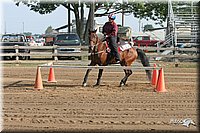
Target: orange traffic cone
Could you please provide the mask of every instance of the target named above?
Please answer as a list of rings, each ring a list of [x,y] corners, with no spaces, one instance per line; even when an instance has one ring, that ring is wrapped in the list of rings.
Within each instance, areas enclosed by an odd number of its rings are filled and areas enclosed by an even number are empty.
[[[57,82],[55,79],[54,71],[52,67],[50,67],[49,76],[48,77],[48,81],[46,82]]]
[[[36,79],[35,80],[34,89],[37,90],[43,89],[42,77],[41,76],[40,67],[37,67]]]
[[[159,71],[158,79],[156,88],[156,92],[167,92],[167,90],[165,88],[164,73],[162,67]]]
[[[158,70],[154,69],[153,71],[152,78],[152,84],[155,88],[156,87],[158,78]],[[154,64],[154,68],[158,67],[156,66],[158,65]]]

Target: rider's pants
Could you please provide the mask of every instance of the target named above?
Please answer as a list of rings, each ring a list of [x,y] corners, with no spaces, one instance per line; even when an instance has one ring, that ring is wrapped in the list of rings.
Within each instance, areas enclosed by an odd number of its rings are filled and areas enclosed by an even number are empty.
[[[117,41],[117,36],[112,36],[108,38],[109,42],[108,44],[110,49],[111,49],[111,54],[113,54],[114,58],[115,56],[116,61],[120,61],[120,57],[118,52],[118,48],[116,43]]]

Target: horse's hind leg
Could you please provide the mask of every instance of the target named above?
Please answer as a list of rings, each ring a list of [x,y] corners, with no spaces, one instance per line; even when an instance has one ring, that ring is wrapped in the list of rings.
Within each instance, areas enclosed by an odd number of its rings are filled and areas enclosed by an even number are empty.
[[[102,76],[103,70],[104,69],[99,69],[99,71],[97,81],[95,85],[93,86],[97,86],[100,85],[100,81]]]
[[[132,70],[127,70],[128,75],[127,76],[127,77],[124,82],[125,85],[126,83],[126,82],[129,77],[132,73]]]
[[[125,85],[128,78],[132,73],[132,70],[130,69],[124,69],[125,75],[123,79],[121,80],[120,85],[120,86],[124,86]]]
[[[150,70],[145,70],[146,72],[147,77],[150,82],[151,80],[152,77],[151,76],[152,71]]]

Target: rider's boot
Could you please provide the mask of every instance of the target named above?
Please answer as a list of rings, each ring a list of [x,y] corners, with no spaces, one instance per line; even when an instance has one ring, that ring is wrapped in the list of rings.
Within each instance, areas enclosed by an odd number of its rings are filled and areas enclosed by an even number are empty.
[[[120,64],[120,60],[116,60],[116,63],[119,64]]]
[[[108,53],[107,56],[106,64],[108,64],[106,65],[110,64],[111,56],[112,58],[111,53]]]
[[[118,56],[116,56],[115,59],[116,63],[119,64],[120,64],[120,60]]]

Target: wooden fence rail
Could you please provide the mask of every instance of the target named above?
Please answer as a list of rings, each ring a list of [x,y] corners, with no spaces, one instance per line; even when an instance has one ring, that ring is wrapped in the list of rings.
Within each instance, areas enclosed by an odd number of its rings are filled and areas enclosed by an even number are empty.
[[[58,58],[56,57],[63,56],[88,56],[91,54],[89,53],[88,52],[88,46],[69,46],[65,47],[53,46],[20,46],[14,45],[16,46],[0,46],[0,49],[14,49],[15,51],[15,53],[0,53],[0,57],[7,56],[15,56],[17,61],[18,59],[19,61],[19,57],[22,56],[38,57],[45,58],[46,56],[50,56],[54,57],[54,60],[58,60]],[[152,57],[153,58],[158,57],[177,58],[198,58],[198,56],[199,52],[197,48],[177,48],[179,47],[173,48],[168,48],[150,47],[136,47],[134,48],[139,48],[143,50],[148,51],[147,54],[148,57]],[[61,54],[57,53],[58,48],[66,48],[81,49],[81,51],[80,53],[72,52],[68,52],[64,54]],[[174,53],[180,52],[184,53],[185,52],[187,54],[176,54],[164,55],[163,56],[162,51],[167,51],[165,50],[170,50],[172,53],[174,50]],[[30,50],[30,53],[20,53],[19,50],[21,49],[26,49]],[[193,53],[188,56],[187,53],[187,52],[189,53]],[[158,53],[155,53],[156,52]]]

